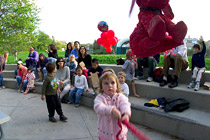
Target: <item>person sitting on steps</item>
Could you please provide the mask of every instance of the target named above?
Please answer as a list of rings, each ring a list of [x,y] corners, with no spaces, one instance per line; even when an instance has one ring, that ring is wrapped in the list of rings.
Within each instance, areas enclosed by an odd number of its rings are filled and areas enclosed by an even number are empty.
[[[164,76],[162,82],[160,84],[161,88],[162,87],[166,85],[167,85],[167,80],[169,68],[170,67],[174,69],[174,73],[173,74],[174,78],[170,84],[168,86],[169,88],[173,88],[178,86],[178,79],[180,75],[181,71],[183,71],[187,69],[188,67],[187,49],[187,47],[185,45],[181,45],[177,47],[173,49],[174,50],[166,55],[168,56],[164,59],[163,68],[163,74]]]

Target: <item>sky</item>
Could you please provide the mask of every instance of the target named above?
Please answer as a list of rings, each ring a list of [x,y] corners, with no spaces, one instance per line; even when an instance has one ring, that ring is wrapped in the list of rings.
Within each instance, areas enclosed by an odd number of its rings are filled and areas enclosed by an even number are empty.
[[[99,38],[101,33],[98,29],[97,26],[100,21],[105,21],[109,24],[109,29],[115,31],[115,36],[119,39],[128,38],[138,23],[138,19],[139,7],[135,4],[133,11],[129,18],[129,12],[132,0],[35,0],[36,5],[40,8],[39,18],[40,17],[39,29],[44,32],[50,36],[54,36],[56,40],[63,40],[67,42],[76,41],[76,40],[83,44],[88,43],[92,43]],[[170,3],[175,16],[172,22],[176,23],[181,20],[182,20],[187,24],[188,28],[188,32],[186,37],[190,36],[192,38],[199,38],[201,34],[205,40],[210,40],[210,20],[209,16],[210,2],[209,0],[171,0]]]

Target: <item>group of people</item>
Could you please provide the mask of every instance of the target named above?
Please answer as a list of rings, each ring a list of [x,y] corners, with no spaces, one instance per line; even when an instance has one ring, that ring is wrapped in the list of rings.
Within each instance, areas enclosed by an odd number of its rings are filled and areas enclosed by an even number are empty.
[[[126,54],[126,60],[122,67],[122,71],[116,74],[112,69],[107,69],[103,70],[99,65],[99,61],[96,59],[92,59],[84,46],[80,46],[80,42],[76,41],[74,43],[75,48],[73,49],[72,43],[68,43],[64,58],[58,57],[56,47],[52,44],[49,45],[49,50],[45,50],[48,52],[48,58],[42,53],[38,54],[33,48],[30,48],[29,56],[26,60],[26,68],[20,58],[17,63],[18,67],[16,74],[17,84],[19,88],[18,92],[24,92],[25,95],[32,89],[34,89],[34,80],[40,81],[44,81],[42,87],[42,94],[41,98],[42,100],[46,99],[47,107],[49,115],[49,121],[54,122],[58,121],[54,118],[55,110],[58,114],[61,121],[65,121],[68,119],[63,113],[61,105],[62,98],[69,93],[69,104],[75,103],[75,107],[79,107],[81,98],[84,91],[89,92],[88,81],[87,76],[91,76],[95,72],[99,78],[99,85],[98,89],[99,93],[94,100],[94,109],[98,116],[98,127],[99,139],[108,138],[113,139],[117,138],[122,139],[126,138],[127,128],[121,122],[125,120],[129,122],[129,120],[131,113],[131,106],[128,100],[129,92],[129,88],[126,82],[130,82],[133,93],[136,98],[141,96],[136,92],[135,83],[135,72],[138,79],[143,79],[143,71],[142,66],[149,68],[147,82],[151,82],[153,79],[154,70],[159,60],[160,54],[146,58],[136,58],[132,51],[128,50]],[[168,72],[170,67],[174,68],[173,79],[169,84],[169,88],[173,88],[177,86],[181,71],[188,69],[187,48],[183,45],[181,45],[166,54],[163,65],[163,79],[160,83],[160,86],[165,86],[168,82]],[[206,47],[202,37],[201,36],[202,46],[196,43],[193,47],[194,51],[192,58],[192,80],[189,85],[188,88],[194,87],[195,90],[199,90],[200,82],[202,74],[205,70],[205,57]],[[3,85],[3,78],[2,71],[4,70],[8,55],[8,51],[4,53],[4,55],[0,56],[0,88],[5,88]],[[72,85],[71,81],[74,81],[74,87],[70,92],[71,85]]]
[[[181,72],[188,69],[189,65],[187,55],[187,48],[185,45],[181,45],[167,52],[165,52],[165,58],[163,62],[163,71],[162,69],[163,78],[161,82],[160,80],[160,86],[162,87],[168,84],[168,88],[173,88],[178,86],[178,80],[180,77]],[[192,57],[192,64],[191,68],[192,74],[192,79],[188,86],[188,88],[194,88],[195,91],[198,91],[200,87],[200,82],[202,78],[202,76],[205,70],[205,60],[206,46],[202,36],[201,35],[200,39],[202,46],[199,44],[194,44],[193,47],[194,53]],[[149,82],[153,81],[155,67],[156,67],[159,62],[160,56],[160,54],[158,54],[153,56],[145,58],[138,58],[134,61],[129,63],[134,63],[135,61],[136,67],[136,78],[140,79],[144,79],[143,71],[142,67],[148,67],[148,77],[146,81]],[[173,70],[174,70],[172,75],[169,75],[169,68],[173,68]],[[132,55],[128,54],[128,56],[126,55],[127,58]],[[133,73],[132,71],[130,68],[130,72]],[[127,71],[129,70],[128,68]],[[134,94],[135,96],[135,91]]]

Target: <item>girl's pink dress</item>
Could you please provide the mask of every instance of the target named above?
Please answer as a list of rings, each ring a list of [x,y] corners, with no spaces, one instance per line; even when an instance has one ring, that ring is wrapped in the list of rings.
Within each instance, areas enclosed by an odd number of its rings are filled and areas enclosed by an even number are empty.
[[[116,93],[112,98],[109,96],[103,93],[104,94],[100,94],[95,98],[94,105],[94,109],[97,114],[98,118],[98,129],[99,139],[102,140],[127,140],[127,132],[128,130],[126,126],[117,120],[111,117],[111,111],[114,107],[116,108],[120,111],[122,115],[126,113],[127,114],[131,115],[131,104],[128,102],[128,98],[124,95],[120,93]]]
[[[35,76],[33,73],[27,73],[26,76],[27,81],[28,79],[27,89],[29,89],[30,90],[35,88],[34,84],[34,80]]]

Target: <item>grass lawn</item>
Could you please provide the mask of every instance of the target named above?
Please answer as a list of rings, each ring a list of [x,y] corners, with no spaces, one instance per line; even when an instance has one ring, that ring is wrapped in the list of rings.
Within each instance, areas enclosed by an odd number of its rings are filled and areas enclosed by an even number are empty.
[[[116,59],[123,58],[125,58],[125,55],[113,55],[109,54],[111,55],[92,55],[91,54],[92,58],[96,58],[98,59],[100,64],[117,64],[116,61]],[[17,59],[21,58],[23,61],[24,62],[27,58],[29,53],[28,51],[26,52],[19,52],[17,58]],[[18,62],[14,60],[14,56],[9,55],[7,64],[15,64]],[[210,58],[205,58],[206,64],[206,70],[210,70]],[[60,57],[64,57],[65,52],[63,51],[58,51],[58,56]],[[158,65],[159,66],[163,66],[163,61],[164,57],[165,56],[161,55],[160,62]],[[46,52],[41,51],[37,53],[41,54],[39,53],[44,53],[45,56],[48,56]],[[191,68],[191,56],[188,57],[188,58],[190,65]]]

